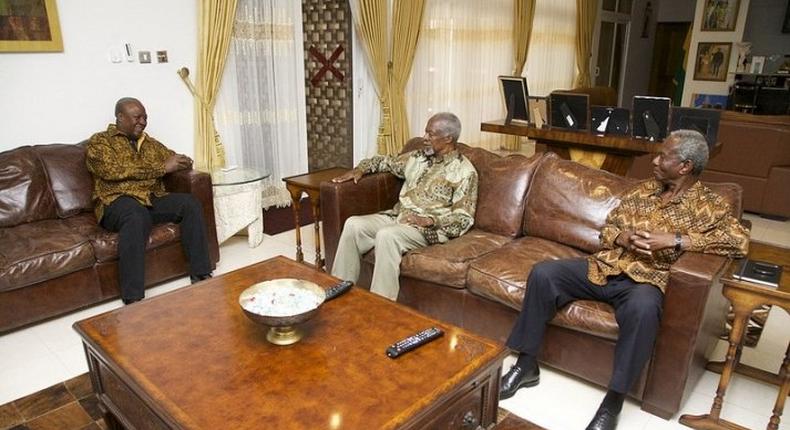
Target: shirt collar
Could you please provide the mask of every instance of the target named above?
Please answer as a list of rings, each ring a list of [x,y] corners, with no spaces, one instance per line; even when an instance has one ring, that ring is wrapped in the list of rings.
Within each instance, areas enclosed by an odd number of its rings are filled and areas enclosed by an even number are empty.
[[[132,139],[119,130],[115,124],[109,124],[107,130],[108,133],[112,136],[122,136],[128,140]],[[147,135],[144,131],[137,140],[137,146],[138,150],[147,137]]]
[[[700,195],[703,186],[698,179],[692,186],[683,193],[674,196],[668,203],[678,203],[687,198],[694,198]],[[658,198],[663,190],[663,186],[658,180],[652,180],[646,185],[651,196]]]

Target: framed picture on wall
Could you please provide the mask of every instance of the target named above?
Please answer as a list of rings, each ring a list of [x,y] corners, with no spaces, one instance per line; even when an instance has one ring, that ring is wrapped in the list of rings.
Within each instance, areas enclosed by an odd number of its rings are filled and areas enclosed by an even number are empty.
[[[63,52],[63,45],[55,0],[20,0],[16,1],[0,1],[0,52]]]
[[[740,0],[706,0],[703,11],[702,20],[701,31],[734,31],[737,19]]]
[[[731,51],[732,47],[732,43],[718,43],[700,42],[698,45],[694,73],[694,80],[713,81],[725,81],[729,64]]]

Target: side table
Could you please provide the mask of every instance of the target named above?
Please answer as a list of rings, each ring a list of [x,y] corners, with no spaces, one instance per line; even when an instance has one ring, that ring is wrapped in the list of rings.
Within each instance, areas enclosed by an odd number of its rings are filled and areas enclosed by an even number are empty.
[[[270,174],[247,168],[236,168],[229,170],[218,169],[211,172],[212,183],[214,196],[214,204],[218,242],[222,243],[241,230],[246,229],[248,234],[248,243],[250,247],[256,247],[262,242],[263,236],[262,205],[262,182]]]
[[[733,373],[738,370],[742,347],[748,319],[754,309],[763,305],[771,305],[783,308],[786,312],[790,312],[790,249],[756,242],[751,242],[749,258],[783,265],[783,271],[778,288],[772,288],[753,283],[737,280],[729,276],[723,279],[723,295],[731,302],[734,316],[729,337],[729,345],[716,394],[709,413],[701,415],[682,415],[679,421],[686,426],[697,429],[744,429],[746,428],[720,418],[724,397]],[[779,391],[772,415],[766,428],[770,430],[778,429],[785,402],[790,392],[790,345],[788,345],[782,365],[774,380],[779,386]],[[770,373],[758,369],[749,368],[769,375]]]
[[[295,225],[296,245],[297,249],[296,256],[296,261],[301,263],[305,261],[302,246],[299,215],[301,207],[301,199],[302,193],[306,193],[310,197],[314,221],[315,237],[315,269],[324,271],[324,261],[321,255],[321,250],[320,245],[321,241],[320,234],[320,184],[326,181],[330,181],[334,178],[348,171],[350,169],[337,167],[333,167],[305,174],[288,177],[281,179],[286,183],[286,187],[291,195]]]

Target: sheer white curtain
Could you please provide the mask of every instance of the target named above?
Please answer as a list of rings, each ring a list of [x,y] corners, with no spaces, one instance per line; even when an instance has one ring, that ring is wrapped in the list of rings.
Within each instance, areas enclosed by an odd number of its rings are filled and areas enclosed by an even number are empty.
[[[537,0],[529,52],[523,75],[527,77],[529,94],[536,96],[544,96],[557,89],[572,89],[575,71],[576,0]]]
[[[263,192],[263,207],[288,206],[291,200],[280,178],[308,171],[304,79],[304,65],[301,2],[288,0],[239,0],[233,35],[215,112],[216,127],[225,145],[227,166],[251,167],[270,173]]]
[[[513,15],[513,0],[429,0],[427,4],[410,80],[406,92],[409,122],[413,136],[422,136],[427,119],[436,112],[449,111],[458,115],[462,123],[461,141],[467,144],[497,150],[505,142],[506,136],[493,133],[480,133],[480,122],[505,117],[505,110],[498,85],[497,75],[509,75],[512,70],[513,41],[512,37]]]

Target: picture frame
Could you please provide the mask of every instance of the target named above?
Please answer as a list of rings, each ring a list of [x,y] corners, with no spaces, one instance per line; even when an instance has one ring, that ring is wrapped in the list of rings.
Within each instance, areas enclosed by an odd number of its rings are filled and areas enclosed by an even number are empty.
[[[697,47],[694,74],[693,80],[708,81],[726,81],[727,73],[729,67],[732,44],[731,42],[724,43],[718,42],[700,42]]]
[[[0,9],[0,52],[63,52],[63,45],[57,9],[56,0],[19,0],[14,2],[2,1],[4,7]]]
[[[526,78],[521,76],[498,76],[502,97],[507,114],[505,122],[507,126],[511,122],[525,124],[529,124],[530,120],[530,113],[528,109],[528,91]]]
[[[728,104],[728,95],[695,93],[692,96],[692,107],[696,108],[717,109],[721,110],[726,108]]]
[[[738,16],[740,0],[706,0],[703,11],[701,27],[701,31],[734,31]]]
[[[750,69],[750,74],[759,74],[763,73],[763,70],[766,58],[765,56],[753,56]]]

